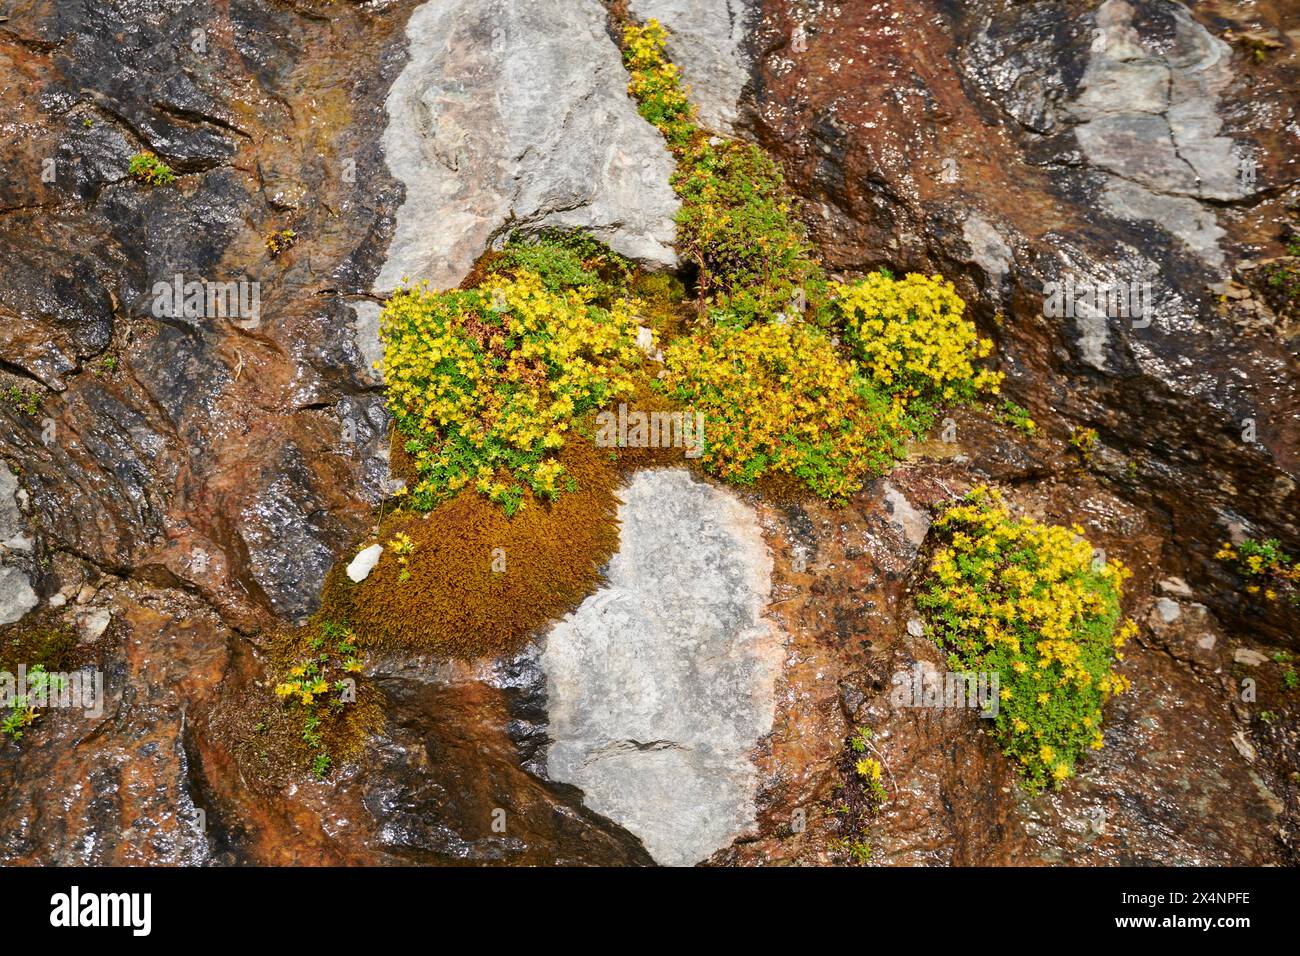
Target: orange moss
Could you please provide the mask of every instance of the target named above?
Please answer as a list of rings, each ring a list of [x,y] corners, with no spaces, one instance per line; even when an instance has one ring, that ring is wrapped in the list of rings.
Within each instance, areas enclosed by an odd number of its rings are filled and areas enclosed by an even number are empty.
[[[403,510],[385,518],[377,540],[387,549],[366,580],[356,585],[336,568],[327,589],[327,612],[353,626],[364,646],[387,645],[427,647],[452,656],[470,658],[511,652],[535,629],[575,607],[599,582],[600,570],[618,548],[616,473],[608,459],[587,443],[576,440],[568,444],[560,457],[577,490],[546,502],[527,494],[522,510],[508,518],[499,506],[470,489],[425,515]],[[403,565],[388,545],[399,534],[407,534],[414,546]]]

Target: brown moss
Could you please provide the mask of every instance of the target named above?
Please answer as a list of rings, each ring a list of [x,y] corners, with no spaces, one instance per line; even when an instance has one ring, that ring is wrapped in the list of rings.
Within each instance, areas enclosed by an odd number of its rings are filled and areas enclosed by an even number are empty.
[[[329,756],[330,770],[355,760],[361,753],[368,737],[381,729],[383,722],[382,694],[360,674],[356,674],[356,700],[335,711],[326,705],[306,708],[297,699],[279,699],[272,690],[296,664],[330,649],[313,645],[328,617],[323,610],[302,626],[273,634],[265,670],[256,660],[246,656],[236,663],[237,674],[210,718],[211,733],[231,752],[243,779],[254,792],[265,796],[312,773],[313,763],[321,752]],[[306,719],[313,714],[321,721],[314,731],[320,741],[314,747],[305,739]]]
[[[618,546],[616,472],[598,451],[574,435],[559,457],[577,486],[548,503],[527,495],[522,510],[508,518],[500,507],[471,489],[425,515],[402,510],[383,520],[378,540],[387,550],[366,580],[356,585],[341,572],[347,561],[340,561],[327,584],[325,612],[352,625],[364,646],[384,645],[425,647],[451,656],[469,658],[506,653],[519,647],[530,632],[573,608],[598,585],[601,570]],[[406,562],[407,580],[391,543],[398,533],[408,535],[415,547]]]
[[[16,673],[20,664],[29,669],[39,664],[50,672],[74,670],[86,656],[81,651],[77,638],[69,626],[50,610],[42,610],[17,623],[0,628],[0,670]]]

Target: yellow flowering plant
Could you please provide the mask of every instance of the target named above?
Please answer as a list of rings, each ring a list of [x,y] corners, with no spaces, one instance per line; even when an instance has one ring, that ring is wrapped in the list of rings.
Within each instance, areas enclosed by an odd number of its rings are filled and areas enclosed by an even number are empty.
[[[740,329],[715,325],[671,344],[665,354],[667,373],[660,383],[678,401],[704,415],[704,464],[725,480],[747,485],[769,471],[801,478],[815,493],[830,499],[843,499],[857,491],[866,476],[884,472],[901,453],[903,441],[911,426],[904,406],[876,393],[851,362],[842,361],[825,333],[809,325],[766,323]]]
[[[1217,560],[1225,562],[1249,582],[1244,589],[1253,596],[1261,596],[1270,602],[1283,598],[1291,604],[1300,604],[1300,565],[1282,548],[1280,540],[1273,538],[1260,541],[1246,539],[1238,544],[1223,542],[1215,556]]]
[[[1097,560],[1080,527],[1066,528],[1012,515],[998,491],[981,486],[947,508],[933,525],[945,543],[934,555],[918,604],[928,614],[931,638],[947,653],[951,670],[999,674],[999,701],[992,732],[1005,753],[1017,762],[1025,787],[1033,792],[1068,779],[1085,749],[1102,747],[1102,707],[1109,697],[1128,688],[1128,680],[1115,670],[1122,646],[1137,630],[1131,621],[1121,623],[1122,583],[1131,573],[1118,562]]]
[[[979,390],[997,391],[1002,375],[974,367],[993,347],[978,335],[952,285],[936,277],[911,276],[896,282],[886,271],[853,284],[831,285],[813,251],[779,167],[754,144],[709,136],[699,127],[679,73],[666,57],[667,33],[656,20],[624,25],[624,61],[630,75],[629,89],[644,117],[660,129],[679,163],[672,182],[683,203],[676,217],[678,252],[698,268],[697,288],[709,323],[687,341],[674,343],[666,352],[666,387],[683,404],[706,415],[705,465],[725,479],[745,484],[770,471],[798,476],[817,494],[836,501],[854,493],[867,475],[883,472],[902,451],[904,439],[929,427],[938,402],[971,400]],[[848,356],[820,330],[841,326],[848,341]]]
[[[854,283],[834,286],[834,303],[855,356],[881,389],[909,400],[937,403],[973,400],[980,391],[999,392],[1002,374],[976,367],[977,362],[991,353],[992,341],[980,338],[973,323],[964,317],[965,304],[951,283],[941,277],[912,274],[897,280],[885,269]]]
[[[679,164],[671,183],[683,202],[676,216],[678,247],[683,257],[699,267],[699,289],[714,322],[741,326],[771,319],[780,312],[820,317],[830,286],[794,211],[794,200],[777,165],[754,143],[710,137],[695,123],[695,113],[676,66],[666,59],[666,30],[653,18],[643,26],[629,24],[624,31],[624,61],[630,75],[629,90],[644,117],[661,131]]]
[[[520,507],[525,487],[541,498],[551,498],[568,486],[557,455],[576,419],[634,390],[642,353],[636,345],[636,304],[622,297],[606,309],[592,303],[593,292],[585,288],[558,289],[530,269],[521,268],[511,273],[488,275],[476,289],[434,291],[421,284],[395,293],[380,316],[388,405],[419,477],[409,496],[413,506],[426,511],[470,485],[512,514]]]
[[[363,657],[355,632],[345,625],[325,619],[316,627],[297,658],[274,688],[275,696],[300,714],[302,721],[301,739],[312,755],[312,771],[319,777],[324,777],[332,763],[327,737],[337,735],[345,710],[356,701],[355,676],[363,671]]]

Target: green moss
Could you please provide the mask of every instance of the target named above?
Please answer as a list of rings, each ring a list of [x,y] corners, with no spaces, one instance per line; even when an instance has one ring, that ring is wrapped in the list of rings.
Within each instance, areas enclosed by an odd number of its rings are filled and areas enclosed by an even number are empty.
[[[152,152],[146,150],[132,156],[129,162],[128,173],[142,183],[152,186],[169,185],[175,182],[175,175],[171,169]]]

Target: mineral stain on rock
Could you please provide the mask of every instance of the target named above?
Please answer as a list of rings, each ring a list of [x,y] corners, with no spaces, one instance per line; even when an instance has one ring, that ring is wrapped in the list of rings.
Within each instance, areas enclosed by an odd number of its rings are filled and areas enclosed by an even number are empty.
[[[621,547],[609,567],[608,584],[548,633],[540,663],[546,675],[551,744],[545,763],[549,777],[580,787],[587,805],[640,837],[657,863],[690,866],[754,828],[758,776],[751,753],[772,727],[775,685],[783,654],[782,633],[764,616],[771,585],[771,561],[753,510],[725,491],[696,480],[684,468],[637,472],[623,492]]]

